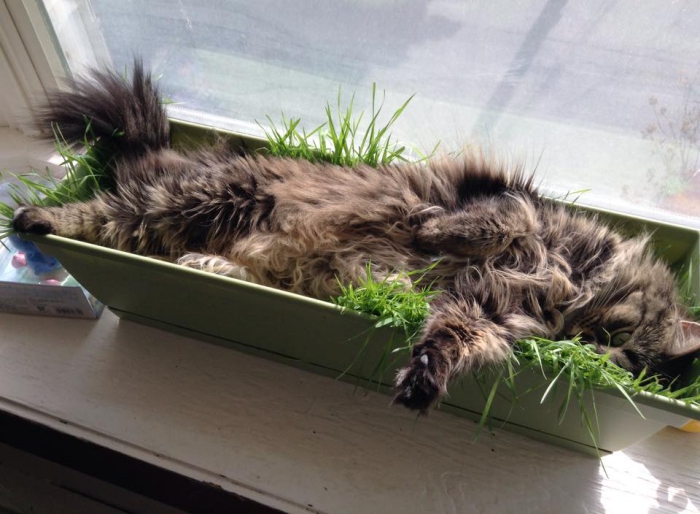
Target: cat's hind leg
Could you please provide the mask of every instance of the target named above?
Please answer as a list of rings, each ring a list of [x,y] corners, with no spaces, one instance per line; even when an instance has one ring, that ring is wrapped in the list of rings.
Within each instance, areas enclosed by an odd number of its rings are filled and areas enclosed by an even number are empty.
[[[246,267],[235,263],[221,256],[196,253],[189,253],[177,259],[176,263],[190,268],[238,279],[251,282],[256,282],[255,278]]]

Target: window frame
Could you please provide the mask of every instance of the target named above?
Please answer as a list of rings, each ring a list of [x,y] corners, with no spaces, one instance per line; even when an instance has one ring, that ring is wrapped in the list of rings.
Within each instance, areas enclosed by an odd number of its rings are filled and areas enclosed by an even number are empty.
[[[0,86],[0,103],[6,107],[6,115],[5,124],[10,127],[19,129],[26,134],[33,134],[28,114],[31,109],[46,99],[47,91],[59,87],[61,79],[65,78],[65,70],[61,64],[58,55],[50,41],[50,35],[35,2],[11,2],[0,0]]]

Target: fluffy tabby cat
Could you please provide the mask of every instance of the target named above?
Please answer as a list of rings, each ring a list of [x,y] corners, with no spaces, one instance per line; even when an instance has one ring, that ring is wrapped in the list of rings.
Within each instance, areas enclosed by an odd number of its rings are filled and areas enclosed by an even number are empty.
[[[518,337],[541,336],[554,339],[581,336],[630,372],[662,371],[665,363],[700,349],[700,332],[678,300],[672,272],[648,250],[648,237],[625,238],[597,220],[539,196],[528,178],[521,171],[509,172],[491,158],[475,157],[418,164],[347,168],[327,164],[209,150],[179,153],[169,149],[169,127],[156,85],[137,62],[130,83],[114,72],[99,71],[72,83],[71,91],[55,92],[37,120],[45,130],[54,122],[69,141],[82,141],[88,121],[99,142],[115,145],[119,156],[111,168],[116,187],[90,201],[57,207],[21,207],[15,212],[14,227],[21,233],[56,234],[122,250],[176,261],[184,265],[324,299],[338,293],[337,280],[351,284],[364,276],[368,261],[376,278],[389,277],[397,270],[423,269],[440,258],[432,273],[442,293],[431,302],[431,314],[409,363],[396,375],[396,401],[425,413],[445,392],[450,379],[471,369],[504,359]]]

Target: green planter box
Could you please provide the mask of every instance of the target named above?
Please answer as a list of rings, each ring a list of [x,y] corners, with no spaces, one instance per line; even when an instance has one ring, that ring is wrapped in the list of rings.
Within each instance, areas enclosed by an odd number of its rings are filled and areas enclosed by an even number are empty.
[[[387,328],[371,331],[373,324],[367,317],[351,312],[343,312],[332,304],[119,251],[55,236],[28,236],[46,252],[57,257],[81,284],[122,318],[211,341],[335,378],[345,372],[343,380],[374,379],[374,387],[388,391],[399,362],[394,363],[378,378],[375,372],[388,341],[397,335]],[[586,408],[592,413],[593,394],[598,418],[597,446],[603,453],[621,449],[645,438],[667,425],[679,427],[691,419],[700,420],[700,409],[658,396],[643,394],[634,398],[645,419],[615,390],[599,390],[586,396]],[[565,394],[565,387],[561,387],[541,405],[540,400],[547,382],[539,373],[528,372],[518,376],[517,385],[524,391],[539,384],[539,390],[520,396],[515,406],[498,395],[491,409],[492,423],[532,437],[586,452],[596,452],[576,405],[572,405],[562,422],[558,422],[558,407]],[[477,420],[485,404],[485,394],[473,378],[454,384],[440,409]],[[698,233],[674,227],[659,227],[657,233],[659,247],[671,248],[680,262],[698,254]],[[666,244],[678,238],[671,247]]]

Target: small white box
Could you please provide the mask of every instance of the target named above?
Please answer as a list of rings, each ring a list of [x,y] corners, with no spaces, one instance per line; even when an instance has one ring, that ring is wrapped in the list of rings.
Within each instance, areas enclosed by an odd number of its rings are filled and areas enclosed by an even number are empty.
[[[59,266],[48,272],[36,274],[26,262],[26,255],[15,247],[7,237],[0,246],[0,312],[92,319],[97,319],[105,307],[70,276],[65,269]]]

